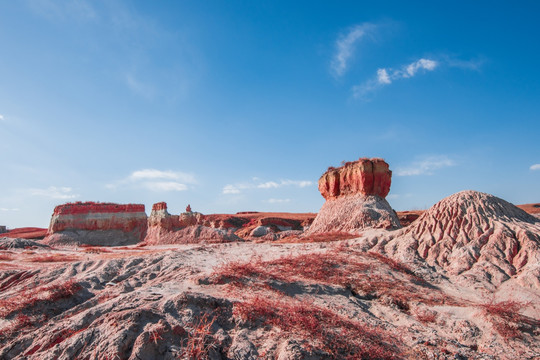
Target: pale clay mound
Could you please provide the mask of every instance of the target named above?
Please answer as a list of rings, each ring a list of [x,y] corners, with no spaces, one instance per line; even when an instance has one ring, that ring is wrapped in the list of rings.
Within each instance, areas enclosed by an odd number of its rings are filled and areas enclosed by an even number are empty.
[[[473,191],[463,191],[443,199],[423,214],[407,228],[371,243],[378,251],[409,260],[418,257],[425,259],[428,264],[445,270],[449,275],[458,276],[470,283],[481,282],[495,287],[512,278],[525,288],[540,289],[540,221],[535,217],[507,202],[492,195]]]
[[[376,195],[369,195],[355,194],[341,197],[334,199],[328,199],[324,204],[306,234],[334,232],[341,232],[360,233],[362,230],[371,228],[392,229],[397,229],[401,227],[397,215],[386,200]]]

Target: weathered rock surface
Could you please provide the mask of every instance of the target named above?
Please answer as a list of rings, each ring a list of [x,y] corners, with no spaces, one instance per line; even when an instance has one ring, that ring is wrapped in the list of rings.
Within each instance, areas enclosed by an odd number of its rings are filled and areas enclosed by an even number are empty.
[[[388,242],[383,241],[379,246],[383,246],[386,252],[393,255],[400,254],[404,257],[412,255],[421,257],[430,265],[444,269],[448,274],[461,277],[471,283],[486,283],[496,287],[510,279],[518,281],[521,286],[540,289],[540,220],[508,202],[492,195],[474,191],[463,191],[443,199],[421,215],[415,222],[397,234],[393,234],[394,238]]]
[[[339,168],[330,168],[319,180],[319,190],[326,201],[307,232],[307,234],[330,232],[344,232],[357,233],[368,228],[397,229],[401,227],[397,215],[384,198],[390,190],[391,178],[391,173],[386,162],[381,159],[361,159],[354,162],[350,162]]]
[[[144,205],[138,204],[128,204],[124,205],[111,203],[80,202],[61,205],[56,207],[52,216],[45,243],[50,244],[74,245],[78,244],[101,245],[120,245],[133,244],[142,240],[146,234],[147,220]]]

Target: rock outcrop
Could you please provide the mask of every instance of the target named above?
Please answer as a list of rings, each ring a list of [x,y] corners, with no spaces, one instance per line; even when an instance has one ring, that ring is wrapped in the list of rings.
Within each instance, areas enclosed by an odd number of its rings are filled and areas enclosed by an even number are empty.
[[[362,158],[354,162],[349,162],[338,168],[331,167],[319,178],[319,190],[326,201],[306,234],[333,232],[344,232],[357,233],[367,228],[400,229],[400,223],[396,214],[385,199],[390,189],[391,175],[388,164],[381,159],[368,159]]]
[[[147,225],[147,218],[144,205],[140,204],[124,204],[85,202],[77,202],[57,206],[54,210],[46,237],[43,241],[48,244],[79,245],[83,244],[112,246],[132,244],[139,242],[145,237]]]
[[[191,207],[188,205],[187,211],[178,215],[172,215],[167,212],[167,205],[164,201],[153,205],[151,214],[148,219],[148,225],[147,234],[144,241],[148,244],[164,244],[187,243],[216,243],[233,241],[242,239],[234,235],[233,230],[222,229],[206,226],[203,214],[191,211]]]
[[[327,200],[349,195],[361,194],[365,196],[374,195],[384,198],[387,196],[390,190],[392,172],[389,170],[389,166],[384,160],[376,158],[370,159],[362,158],[357,161],[345,163],[342,167],[336,168],[330,167],[321,177],[318,184],[321,195]]]

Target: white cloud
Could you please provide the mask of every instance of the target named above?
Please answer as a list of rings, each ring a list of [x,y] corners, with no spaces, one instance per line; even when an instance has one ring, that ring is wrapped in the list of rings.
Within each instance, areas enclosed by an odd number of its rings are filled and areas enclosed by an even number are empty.
[[[432,71],[436,68],[438,64],[436,61],[422,58],[417,61],[410,64],[406,66],[406,71],[402,76],[405,78],[409,77],[413,77],[417,72],[418,70],[423,69],[427,70],[428,71]]]
[[[287,198],[285,199],[281,199],[271,198],[265,201],[265,202],[273,204],[276,203],[288,203],[292,200]]]
[[[0,121],[3,121],[4,119],[4,117],[1,113],[0,115]]]
[[[396,172],[398,176],[405,176],[428,175],[433,175],[433,171],[439,169],[447,167],[455,166],[456,162],[448,157],[443,155],[444,156],[432,156],[428,157],[423,160],[412,163],[409,167],[399,168]]]
[[[168,171],[163,171],[155,169],[144,169],[135,171],[130,174],[129,179],[134,181],[152,179],[160,179],[179,180],[188,183],[196,183],[195,177],[192,174],[188,173],[166,170]]]
[[[378,69],[375,77],[366,81],[362,84],[353,87],[353,96],[357,98],[365,98],[366,95],[382,87],[390,84],[397,80],[411,78],[417,75],[421,69],[425,71],[423,72],[433,71],[439,66],[439,62],[431,59],[422,58],[409,64],[403,65],[398,69],[386,68],[380,68]]]
[[[262,183],[257,185],[256,187],[259,188],[263,189],[276,188],[280,187],[280,184],[277,183],[273,181],[269,181],[269,182]]]
[[[223,194],[238,194],[242,191],[236,186],[231,184],[227,184],[229,185],[225,185],[222,191]]]
[[[43,189],[33,188],[28,190],[28,193],[33,196],[39,196],[48,197],[54,199],[74,199],[80,196],[72,193],[72,188],[68,187],[59,187],[51,186],[47,189]]]
[[[134,188],[145,188],[151,191],[183,191],[188,190],[188,186],[185,184],[196,184],[197,182],[193,174],[178,171],[150,169],[142,169],[134,171],[126,178],[106,185],[106,188],[114,190],[120,187],[128,186]]]
[[[246,183],[228,184],[223,187],[222,192],[224,194],[238,194],[242,192],[242,190],[249,189],[275,189],[287,186],[294,186],[302,188],[313,185],[313,182],[305,180],[293,180],[285,179],[278,182],[274,181],[260,182],[260,178],[252,178],[253,182]]]
[[[161,191],[184,191],[188,189],[187,185],[178,182],[174,182],[170,181],[172,182],[145,182],[144,185],[149,190],[158,192]]]
[[[0,211],[8,212],[9,211],[20,211],[20,209],[18,208],[0,208]]]
[[[331,62],[331,69],[336,76],[342,76],[347,70],[349,60],[353,57],[356,44],[363,38],[373,33],[377,25],[367,23],[356,25],[350,28],[346,34],[342,34],[337,40],[335,44],[336,48],[336,51]]]
[[[390,78],[386,70],[387,69],[378,69],[377,72],[377,81],[381,84],[390,84],[391,82]]]
[[[536,170],[540,170],[540,164],[535,164],[531,166],[530,165],[530,170],[534,171]]]

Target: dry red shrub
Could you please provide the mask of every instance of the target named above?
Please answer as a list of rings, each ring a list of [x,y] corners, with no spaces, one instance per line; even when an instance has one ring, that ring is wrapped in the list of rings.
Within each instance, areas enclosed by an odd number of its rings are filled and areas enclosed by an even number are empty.
[[[184,331],[187,331],[187,339],[186,339],[182,349],[181,359],[200,360],[210,359],[209,352],[216,347],[217,342],[212,335],[211,328],[216,318],[210,318],[208,314],[204,313],[192,326],[186,326]]]
[[[1,299],[0,302],[0,316],[6,317],[15,312],[21,311],[25,309],[32,308],[42,303],[53,302],[63,299],[69,298],[76,294],[82,288],[77,282],[70,280],[63,283],[47,286],[43,286],[33,289],[27,289],[20,291],[9,298]]]
[[[496,331],[505,339],[516,338],[520,338],[525,330],[526,331],[531,332],[540,327],[540,321],[530,317],[520,314],[520,311],[529,304],[511,300],[496,302],[493,301],[480,305],[486,315],[489,315],[491,321]]]
[[[280,328],[282,331],[308,339],[318,348],[330,355],[334,359],[394,359],[398,358],[399,349],[391,343],[397,340],[384,330],[338,315],[327,309],[316,305],[310,302],[287,299],[287,302],[260,297],[255,297],[248,300],[234,305],[233,314],[240,319],[249,323],[254,326],[274,326]]]

